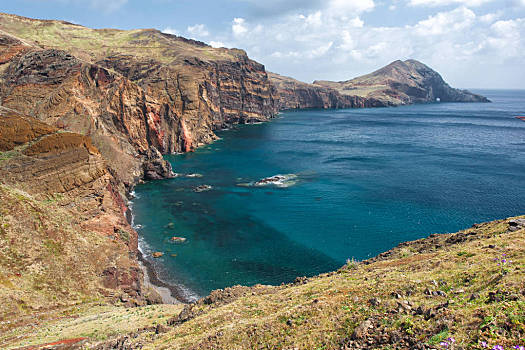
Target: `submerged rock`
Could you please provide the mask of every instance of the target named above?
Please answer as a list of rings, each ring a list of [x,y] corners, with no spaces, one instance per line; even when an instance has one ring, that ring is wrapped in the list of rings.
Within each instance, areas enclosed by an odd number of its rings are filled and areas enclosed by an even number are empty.
[[[161,252],[155,252],[152,254],[153,258],[159,258],[163,256],[165,254]]]

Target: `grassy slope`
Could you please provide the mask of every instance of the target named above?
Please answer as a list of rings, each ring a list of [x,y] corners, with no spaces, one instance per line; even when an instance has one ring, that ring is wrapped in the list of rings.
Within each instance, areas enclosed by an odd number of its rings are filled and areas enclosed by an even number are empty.
[[[245,55],[243,50],[231,50],[220,48],[216,49],[201,43],[197,45],[184,39],[172,35],[162,34],[159,30],[149,29],[126,30],[106,29],[93,29],[61,21],[47,21],[30,19],[14,15],[0,13],[0,30],[10,33],[28,44],[48,48],[61,49],[72,53],[76,56],[87,61],[93,62],[113,54],[127,54],[146,59],[154,59],[163,63],[179,62],[187,57],[196,57],[204,61],[223,60],[232,60],[238,55]]]
[[[137,326],[150,325],[129,342],[144,345],[146,349],[291,349],[339,349],[344,342],[351,348],[359,348],[359,344],[368,344],[366,348],[411,348],[410,342],[439,346],[439,342],[449,337],[456,338],[456,346],[467,348],[481,348],[481,342],[486,341],[492,346],[500,343],[507,349],[525,342],[525,229],[509,233],[507,220],[487,224],[452,235],[435,235],[428,239],[402,245],[380,258],[363,263],[351,262],[337,272],[310,279],[307,283],[274,287],[256,287],[252,289],[233,288],[190,307],[183,314],[186,322],[170,326],[165,334],[156,334],[155,325],[166,323],[167,315],[178,316],[181,306],[161,306],[132,310],[104,307],[102,315],[95,310],[79,311],[80,315],[70,316],[60,320],[43,321],[39,329],[27,334],[26,343],[45,343],[61,339],[90,335],[94,339],[103,339],[118,331],[123,334],[130,330],[128,317],[132,317]],[[357,327],[364,324],[369,319],[371,329],[354,334]],[[101,333],[102,326],[108,319],[112,319],[111,326]],[[89,322],[79,323],[78,318],[93,315]],[[18,329],[7,335],[26,333],[27,329]],[[500,266],[503,255],[512,262]],[[441,294],[429,296],[427,289]],[[490,293],[495,293],[491,300]]]

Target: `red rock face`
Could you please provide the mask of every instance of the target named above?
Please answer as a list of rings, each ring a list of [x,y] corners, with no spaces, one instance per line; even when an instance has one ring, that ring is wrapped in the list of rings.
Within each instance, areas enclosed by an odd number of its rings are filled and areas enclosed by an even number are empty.
[[[214,131],[234,124],[269,120],[276,112],[271,86],[263,66],[249,59],[243,51],[236,52],[234,60],[202,61],[195,57],[190,57],[175,64],[166,64],[152,60],[123,55],[108,56],[94,64],[83,61],[65,51],[24,47],[17,55],[10,55],[0,79],[5,83],[0,93],[3,105],[39,119],[56,127],[89,136],[117,175],[129,188],[140,178],[162,178],[170,175],[169,164],[163,161],[159,154],[191,151],[216,139]],[[0,41],[0,52],[12,52],[20,43],[6,38]]]
[[[135,257],[138,251],[138,236],[124,216],[128,209],[121,193],[122,184],[118,178],[113,176],[105,159],[87,136],[69,132],[62,132],[31,117],[25,116],[0,107],[0,135],[2,139],[3,150],[9,150],[9,156],[0,160],[1,196],[15,207],[19,199],[10,195],[7,189],[21,191],[30,195],[37,200],[59,201],[63,210],[58,214],[43,212],[36,207],[32,207],[38,214],[37,219],[32,222],[22,210],[7,211],[19,220],[28,220],[29,228],[3,232],[3,238],[12,236],[10,243],[15,248],[17,240],[28,241],[26,234],[31,236],[31,242],[43,241],[44,245],[24,249],[25,264],[39,263],[46,272],[58,268],[56,259],[74,260],[76,264],[82,265],[82,272],[60,269],[62,281],[72,280],[72,274],[81,273],[84,284],[90,286],[88,291],[77,285],[68,285],[66,290],[75,290],[79,287],[82,293],[117,295],[124,293],[139,303],[144,301],[142,287],[142,274]],[[60,220],[61,215],[74,218],[64,233],[59,225],[49,223]],[[46,242],[52,242],[54,259],[43,258]],[[0,264],[9,271],[14,265],[21,269],[23,264],[4,266],[4,260]],[[95,251],[90,255],[85,254],[86,249]],[[1,202],[3,213],[7,203]],[[56,301],[51,299],[50,306]]]

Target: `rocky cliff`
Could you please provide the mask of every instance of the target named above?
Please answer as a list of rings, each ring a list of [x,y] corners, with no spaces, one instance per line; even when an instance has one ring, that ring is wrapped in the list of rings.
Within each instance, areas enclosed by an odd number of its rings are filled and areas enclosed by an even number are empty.
[[[387,106],[381,101],[373,98],[369,98],[358,96],[344,95],[333,88],[317,85],[304,83],[289,77],[285,77],[274,73],[269,73],[269,77],[273,85],[276,103],[279,110],[294,109],[307,109],[311,108],[322,109],[357,108],[382,107]]]
[[[103,297],[112,302],[123,300],[130,305],[143,305],[149,300],[158,300],[142,284],[142,273],[137,263],[137,235],[123,215],[127,210],[124,200],[118,192],[119,180],[112,176],[105,160],[87,136],[64,131],[0,106],[0,206],[0,321],[10,320],[7,324],[0,324],[0,330],[8,329],[10,324],[26,324],[36,314],[43,311],[68,306]]]
[[[208,45],[152,30],[121,31],[117,30],[95,30],[64,22],[35,20],[6,14],[0,14],[0,100],[2,105],[34,117],[58,128],[89,136],[104,157],[109,160],[110,169],[129,188],[141,178],[161,178],[170,176],[171,170],[160,154],[189,151],[216,139],[214,131],[234,124],[268,120],[276,113],[270,84],[263,66],[249,59],[244,51],[212,48]]]

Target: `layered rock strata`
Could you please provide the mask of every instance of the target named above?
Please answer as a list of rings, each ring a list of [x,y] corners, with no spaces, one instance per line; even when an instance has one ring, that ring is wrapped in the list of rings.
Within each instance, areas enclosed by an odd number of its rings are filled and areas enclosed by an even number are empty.
[[[137,235],[123,215],[127,210],[124,198],[119,193],[120,181],[111,174],[106,161],[87,136],[69,132],[62,132],[35,119],[0,107],[0,134],[2,141],[0,152],[0,295],[3,305],[0,309],[0,319],[22,317],[26,314],[77,303],[90,299],[104,296],[114,301],[122,300],[131,305],[139,305],[158,298],[142,287],[142,273],[137,263]]]

